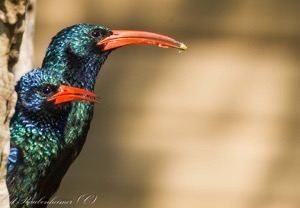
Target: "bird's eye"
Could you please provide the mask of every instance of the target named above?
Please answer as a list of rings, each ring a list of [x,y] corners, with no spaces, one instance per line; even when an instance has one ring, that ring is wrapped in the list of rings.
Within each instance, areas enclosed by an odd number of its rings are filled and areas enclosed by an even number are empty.
[[[44,95],[48,95],[53,92],[53,88],[50,87],[52,86],[46,85],[43,89],[42,87],[42,92]]]
[[[43,89],[43,93],[47,95],[48,94],[52,92],[52,90],[50,86],[45,86]]]
[[[94,31],[91,31],[91,35],[92,37],[97,38],[101,36],[101,35],[100,31],[96,30],[92,30]]]

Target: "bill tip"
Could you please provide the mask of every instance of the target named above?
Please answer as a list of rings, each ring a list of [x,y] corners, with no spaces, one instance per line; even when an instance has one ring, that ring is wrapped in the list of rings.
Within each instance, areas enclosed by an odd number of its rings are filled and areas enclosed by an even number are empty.
[[[187,46],[185,44],[181,43],[180,44],[179,48],[182,50],[187,50]]]

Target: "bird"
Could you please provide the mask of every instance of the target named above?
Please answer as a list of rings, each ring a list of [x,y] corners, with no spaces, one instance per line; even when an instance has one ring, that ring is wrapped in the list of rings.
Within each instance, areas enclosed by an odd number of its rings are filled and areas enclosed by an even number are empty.
[[[93,93],[98,73],[110,53],[116,49],[127,45],[136,44],[151,44],[166,48],[173,48],[185,51],[187,47],[182,43],[174,39],[167,36],[155,33],[142,31],[122,30],[112,30],[106,27],[82,23],[64,28],[53,37],[47,49],[41,67],[60,75],[70,86],[79,88]],[[38,182],[38,186],[41,187],[38,192],[36,199],[42,198],[46,202],[55,193],[58,188],[63,177],[71,165],[80,153],[85,142],[93,115],[94,104],[91,102],[79,101],[69,103],[69,112],[63,116],[65,122],[60,132],[64,131],[63,150],[60,143],[52,151],[57,152],[61,155],[58,161],[51,162],[51,168],[43,180]],[[14,157],[14,147],[11,148],[11,161]],[[27,175],[24,175],[24,180],[27,181]],[[9,168],[14,166],[9,164]],[[52,142],[57,143],[57,141]]]
[[[52,39],[47,49],[41,67],[56,71],[61,74],[72,86],[84,89],[93,92],[98,73],[111,52],[116,49],[133,44],[150,44],[165,48],[172,48],[182,50],[187,50],[186,45],[168,36],[150,32],[134,30],[112,30],[106,27],[84,23],[80,23],[65,28],[56,34]],[[91,121],[93,117],[93,109],[94,105],[92,103],[79,101],[70,103],[72,107],[68,117],[68,121],[65,127],[66,137],[66,149],[69,149],[65,155],[67,162],[60,166],[65,174],[72,163],[80,153],[85,142],[90,126]],[[49,180],[48,185],[52,186],[53,182]],[[62,180],[57,179],[58,183]]]
[[[45,68],[37,68],[28,73],[21,78],[16,85],[15,89],[18,96],[14,115],[10,124],[11,145],[7,168],[8,172],[6,179],[10,197],[11,207],[47,207],[46,201],[52,196],[60,182],[61,175],[64,175],[64,170],[60,171],[59,166],[70,159],[64,155],[70,153],[66,151],[66,141],[65,126],[68,121],[68,117],[72,108],[71,103],[79,101],[93,103],[97,102],[95,94],[86,90],[71,86],[63,77],[59,72]],[[47,183],[52,180],[52,187]]]
[[[181,50],[187,50],[186,45],[170,37],[155,33],[142,31],[128,30],[112,30],[106,27],[102,26],[93,25],[85,23],[80,23],[66,28],[57,33],[52,39],[47,49],[43,60],[42,67],[48,68],[56,71],[62,74],[65,79],[73,86],[78,87],[93,92],[98,73],[110,53],[114,50],[121,47],[133,44],[151,44],[166,48],[173,48]],[[69,157],[77,157],[81,150],[86,139],[87,135],[93,115],[93,104],[85,102],[75,102],[71,104],[75,106],[70,114],[68,123],[66,128],[69,133],[67,139],[70,145],[73,149],[73,154]]]

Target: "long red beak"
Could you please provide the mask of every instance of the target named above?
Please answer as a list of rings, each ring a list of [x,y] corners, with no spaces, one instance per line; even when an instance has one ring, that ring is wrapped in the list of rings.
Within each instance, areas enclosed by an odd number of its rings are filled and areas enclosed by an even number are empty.
[[[59,90],[60,91],[46,100],[48,101],[55,100],[55,105],[71,101],[80,100],[92,102],[94,103],[97,102],[96,98],[96,94],[93,93],[89,91],[79,88],[64,85],[60,85]],[[84,95],[89,96],[93,98],[86,97],[82,96]]]
[[[128,45],[133,44],[150,44],[157,45],[160,47],[169,48],[173,48],[181,50],[185,50],[187,49],[186,45],[170,37],[150,32],[139,31],[121,30],[112,30],[113,34],[105,38],[97,43],[97,45],[104,45],[104,51],[114,49]]]

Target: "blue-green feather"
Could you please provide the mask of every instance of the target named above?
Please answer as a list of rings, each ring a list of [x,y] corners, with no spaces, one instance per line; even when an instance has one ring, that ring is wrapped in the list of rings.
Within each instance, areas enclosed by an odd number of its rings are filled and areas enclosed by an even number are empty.
[[[59,74],[54,71],[47,69],[36,69],[22,77],[15,87],[18,94],[18,100],[16,106],[16,110],[10,125],[11,137],[11,147],[8,164],[8,168],[7,183],[11,201],[18,202],[10,207],[30,207],[34,206],[20,203],[27,198],[35,199],[44,197],[48,199],[55,190],[49,191],[43,185],[47,178],[53,164],[58,161],[61,153],[65,145],[65,139],[64,130],[71,108],[70,103],[64,103],[60,105],[54,105],[54,101],[47,101],[48,97],[57,92],[55,91],[47,95],[43,93],[44,86],[52,86],[57,90],[61,84],[68,84],[66,80]],[[48,191],[48,195],[43,194]]]
[[[93,104],[88,102],[81,101],[69,103],[67,106],[61,105],[69,108],[67,112],[60,112],[61,116],[54,121],[46,119],[49,111],[47,110],[42,113],[43,108],[35,101],[40,96],[33,94],[32,96],[22,97],[22,91],[30,90],[34,90],[36,85],[44,83],[43,77],[48,78],[55,75],[60,79],[51,79],[51,81],[59,80],[67,82],[71,86],[93,91],[98,73],[111,51],[103,51],[102,46],[95,45],[99,40],[112,34],[111,30],[104,27],[86,24],[77,24],[62,30],[53,38],[46,52],[42,67],[49,71],[50,75],[42,75],[35,77],[34,72],[23,77],[16,88],[19,98],[15,115],[11,124],[12,135],[12,150],[17,147],[16,152],[12,151],[9,166],[8,185],[11,193],[11,197],[23,198],[27,195],[31,195],[35,198],[49,199],[57,189],[62,179],[69,167],[79,154],[84,144],[90,125],[93,115]],[[27,103],[26,107],[40,113],[36,114],[31,114],[31,119],[25,119],[23,113],[27,108],[20,108],[21,103]],[[91,36],[91,32],[97,30],[101,35],[96,38]],[[21,187],[25,191],[18,192],[17,186]],[[31,168],[22,164],[25,162],[33,166]],[[33,157],[30,161],[23,159]],[[18,158],[15,162],[15,154]],[[51,126],[51,130],[48,129],[49,125]],[[18,177],[15,177],[17,172]]]

